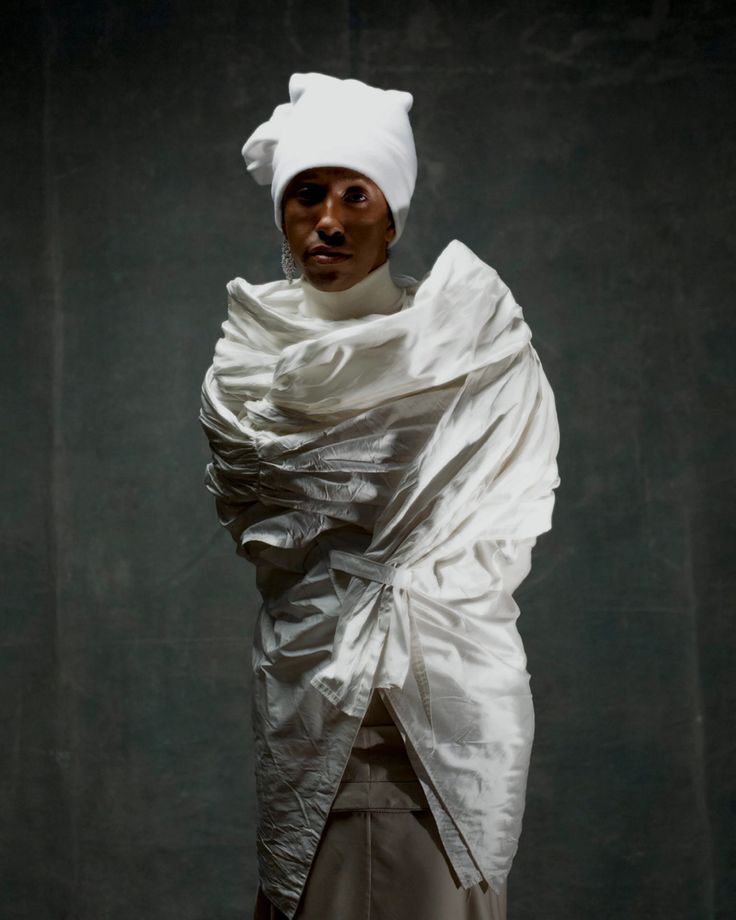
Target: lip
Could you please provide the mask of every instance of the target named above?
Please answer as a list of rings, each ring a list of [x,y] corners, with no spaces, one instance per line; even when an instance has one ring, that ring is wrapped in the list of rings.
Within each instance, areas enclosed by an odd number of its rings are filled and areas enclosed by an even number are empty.
[[[310,259],[319,264],[331,264],[343,261],[351,258],[351,254],[338,249],[321,246],[317,246],[307,251],[306,256]]]

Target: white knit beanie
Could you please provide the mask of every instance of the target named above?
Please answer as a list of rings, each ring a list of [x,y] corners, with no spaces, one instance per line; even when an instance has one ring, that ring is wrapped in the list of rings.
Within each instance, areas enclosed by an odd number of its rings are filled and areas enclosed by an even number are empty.
[[[259,185],[271,183],[276,227],[282,229],[281,201],[286,186],[293,177],[307,169],[324,166],[345,167],[363,174],[377,184],[382,191],[392,211],[396,233],[389,245],[393,245],[402,234],[416,180],[417,162],[413,135],[408,115],[414,100],[409,92],[376,88],[354,79],[343,80],[319,73],[297,74],[289,80],[290,102],[276,106],[270,119],[259,126],[245,142],[242,151],[248,170]]]

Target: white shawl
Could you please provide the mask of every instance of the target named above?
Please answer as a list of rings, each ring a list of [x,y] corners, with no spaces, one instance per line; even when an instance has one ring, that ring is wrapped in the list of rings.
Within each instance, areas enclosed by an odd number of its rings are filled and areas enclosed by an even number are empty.
[[[514,624],[518,609],[503,584],[501,564],[513,562],[518,546],[551,528],[559,438],[554,398],[520,307],[497,273],[457,240],[447,246],[422,284],[397,278],[409,295],[400,312],[337,321],[302,315],[300,284],[229,282],[229,314],[203,385],[201,420],[213,449],[206,482],[241,554],[257,564],[264,604],[259,653],[269,683],[260,700],[261,745],[277,744],[273,712],[263,712],[282,693],[289,706],[315,705],[315,689],[336,707],[326,722],[336,725],[348,716],[356,729],[374,687],[382,687],[432,783],[431,802],[449,816],[442,834],[466,845],[478,870],[465,872],[464,885],[484,876],[496,886],[505,878],[518,842],[533,726],[526,660]],[[268,830],[260,830],[262,884],[281,909],[292,913],[317,840],[306,847],[296,887],[288,887]],[[308,589],[320,565],[334,588],[321,606]],[[325,818],[340,765],[324,781],[320,817]],[[348,734],[338,748],[342,759],[349,754]],[[261,784],[261,798],[280,794]],[[463,739],[478,738],[472,748],[463,748]]]

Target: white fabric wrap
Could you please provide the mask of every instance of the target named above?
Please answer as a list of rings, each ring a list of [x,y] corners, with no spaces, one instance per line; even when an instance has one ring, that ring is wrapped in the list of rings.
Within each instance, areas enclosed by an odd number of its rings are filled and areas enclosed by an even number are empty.
[[[380,187],[393,213],[397,233],[389,245],[394,245],[403,232],[417,175],[417,162],[413,135],[408,115],[414,99],[408,92],[375,88],[355,79],[342,80],[319,73],[292,74],[289,84],[290,102],[276,106],[270,119],[259,126],[243,145],[242,153],[249,171],[258,184],[270,184],[274,207],[274,219],[278,229],[282,227],[281,202],[287,183],[302,170],[322,166],[332,166],[350,168],[365,175]]]
[[[424,786],[450,860],[465,888],[484,877],[498,890],[509,871],[519,837],[535,721],[524,650],[515,622],[520,611],[510,593],[529,570],[529,555],[536,536],[551,528],[559,436],[554,398],[520,307],[498,274],[458,241],[452,241],[420,284],[397,278],[407,291],[406,305],[396,313],[335,321],[302,315],[300,286],[281,281],[256,286],[239,279],[229,283],[229,315],[203,383],[201,419],[213,452],[205,481],[239,553],[256,564],[263,600],[254,638],[254,721],[259,808],[258,843],[260,877],[267,894],[289,917],[293,914],[358,725],[374,687],[382,687],[430,783]]]

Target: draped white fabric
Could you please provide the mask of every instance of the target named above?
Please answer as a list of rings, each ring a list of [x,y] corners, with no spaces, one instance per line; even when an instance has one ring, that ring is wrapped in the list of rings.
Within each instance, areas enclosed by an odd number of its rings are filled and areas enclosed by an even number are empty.
[[[520,307],[497,273],[458,241],[452,241],[420,284],[398,278],[407,295],[399,312],[336,320],[304,315],[302,283],[253,285],[239,278],[229,283],[229,315],[203,383],[201,420],[213,450],[205,481],[241,555],[255,563],[261,598],[253,652],[259,870],[264,891],[281,910],[292,917],[371,690],[378,686],[402,733],[425,790],[453,867],[466,888],[485,878],[497,890],[508,874],[520,835],[534,720],[526,658],[516,624],[519,610],[511,594],[528,572],[535,537],[551,528],[559,437],[554,398]]]

